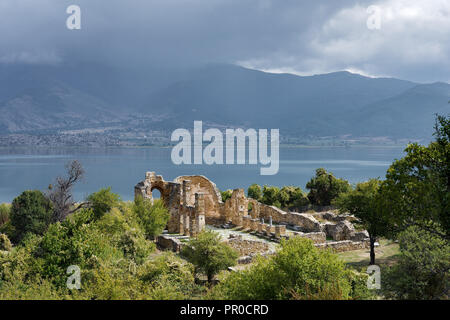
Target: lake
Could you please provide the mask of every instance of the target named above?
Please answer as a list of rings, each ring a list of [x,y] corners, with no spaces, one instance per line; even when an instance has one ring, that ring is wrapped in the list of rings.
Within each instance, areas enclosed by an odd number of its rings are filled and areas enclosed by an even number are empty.
[[[278,174],[271,176],[260,176],[260,165],[174,165],[171,161],[171,148],[150,147],[146,148],[82,148],[0,148],[0,202],[10,202],[24,190],[34,189],[45,190],[58,175],[64,174],[64,165],[74,158],[82,163],[86,171],[85,179],[77,185],[73,193],[78,202],[91,193],[103,187],[111,186],[113,191],[121,195],[123,200],[132,200],[135,184],[144,179],[146,171],[154,171],[166,180],[172,180],[178,176],[196,174],[205,176],[214,181],[221,190],[237,188],[246,188],[253,183],[279,186],[290,185],[300,186],[304,190],[307,182],[314,174],[316,168],[323,167],[332,172],[338,177],[343,178],[355,183],[378,177],[384,178],[387,169],[394,159],[400,158],[404,155],[402,147],[280,147],[280,168]]]

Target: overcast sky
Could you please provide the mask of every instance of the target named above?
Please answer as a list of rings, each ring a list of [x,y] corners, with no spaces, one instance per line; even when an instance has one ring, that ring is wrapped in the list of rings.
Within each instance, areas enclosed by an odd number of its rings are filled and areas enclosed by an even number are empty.
[[[306,1],[294,0],[59,0],[0,0],[0,63],[58,63],[66,61],[100,61],[113,64],[182,66],[199,65],[214,62],[236,63],[247,67],[274,72],[287,72],[306,75],[346,70],[370,76],[389,76],[421,82],[450,81],[450,0],[359,0]],[[73,3],[81,7],[81,30],[67,30],[66,25],[66,8]],[[371,14],[366,9],[373,5],[378,7],[380,14],[380,29],[369,29],[366,23]]]

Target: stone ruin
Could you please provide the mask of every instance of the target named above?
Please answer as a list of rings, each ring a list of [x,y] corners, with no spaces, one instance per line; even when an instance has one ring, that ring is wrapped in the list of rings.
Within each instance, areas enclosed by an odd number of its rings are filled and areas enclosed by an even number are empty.
[[[220,192],[214,183],[202,175],[184,176],[177,177],[174,181],[165,181],[163,177],[152,172],[147,172],[144,180],[135,185],[135,197],[139,196],[152,200],[152,192],[155,188],[160,191],[162,200],[170,213],[170,217],[167,228],[168,232],[193,237],[203,230],[206,225],[226,225],[231,224],[244,230],[276,240],[287,237],[287,227],[293,231],[291,235],[309,238],[319,247],[330,247],[338,251],[342,251],[366,248],[368,244],[368,231],[356,232],[351,222],[353,217],[338,216],[332,213],[322,213],[310,214],[284,211],[276,207],[267,205],[245,196],[244,189],[234,189],[230,198],[223,202]],[[331,238],[335,241],[326,241]]]

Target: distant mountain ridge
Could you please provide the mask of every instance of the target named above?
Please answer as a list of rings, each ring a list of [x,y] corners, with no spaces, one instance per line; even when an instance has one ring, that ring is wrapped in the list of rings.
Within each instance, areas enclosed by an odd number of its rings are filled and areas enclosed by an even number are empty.
[[[0,133],[43,132],[56,132],[62,129],[98,127],[116,125],[126,130],[133,128],[140,118],[151,119],[142,125],[142,130],[171,129],[179,127],[191,128],[193,120],[201,120],[212,125],[260,128],[279,128],[282,135],[305,137],[335,136],[409,138],[430,138],[435,113],[448,114],[450,107],[450,85],[446,83],[418,84],[413,82],[391,78],[371,78],[347,72],[340,72],[311,76],[298,76],[290,74],[272,74],[233,65],[213,65],[181,70],[150,68],[139,70],[130,70],[123,67],[112,68],[94,64],[49,66],[0,65]]]

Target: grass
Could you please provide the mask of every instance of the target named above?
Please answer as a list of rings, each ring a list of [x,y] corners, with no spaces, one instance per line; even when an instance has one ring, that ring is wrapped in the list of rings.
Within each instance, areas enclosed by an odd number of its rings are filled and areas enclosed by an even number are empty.
[[[399,252],[399,245],[391,240],[381,239],[379,242],[380,246],[375,248],[375,259],[376,265],[383,266],[390,266],[396,263]],[[349,251],[338,253],[339,257],[344,260],[345,263],[359,271],[365,268],[369,265],[370,257],[370,249],[362,249],[358,250]]]

